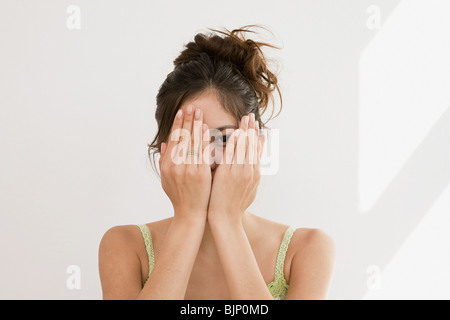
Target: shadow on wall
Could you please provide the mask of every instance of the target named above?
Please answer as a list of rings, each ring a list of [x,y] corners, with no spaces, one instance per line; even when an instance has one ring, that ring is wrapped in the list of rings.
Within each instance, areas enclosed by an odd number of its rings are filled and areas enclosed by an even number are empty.
[[[448,107],[434,124],[431,129],[393,177],[371,207],[364,213],[352,210],[339,217],[340,228],[349,228],[347,234],[341,230],[338,242],[338,258],[334,280],[329,299],[361,299],[370,287],[371,275],[377,276],[377,272],[384,269],[408,237],[450,182],[450,107],[446,101]],[[343,28],[355,27],[353,23],[361,24],[361,12],[366,12],[367,30],[359,32],[348,30],[339,30],[340,35],[350,34],[358,39],[352,39],[358,44],[351,49],[357,48],[358,52],[352,52],[360,56],[389,17],[400,3],[400,1],[362,1],[357,5],[353,3],[348,10],[360,10],[358,14],[350,14],[348,19],[355,19],[352,23],[342,24]],[[356,92],[347,96],[359,96],[359,66],[350,62],[346,67],[352,67],[354,73],[355,85],[347,86]],[[361,200],[358,196],[360,185],[357,181],[352,185],[356,189],[347,191],[349,200],[354,199]],[[355,100],[353,106],[348,109],[349,114],[361,112],[359,101]],[[329,41],[340,42],[335,39],[321,39],[325,42]],[[356,155],[361,153],[360,147],[356,147]],[[361,132],[357,131],[355,136],[360,138]],[[359,179],[358,173],[350,175]],[[358,117],[350,116],[357,121]],[[398,128],[403,129],[400,122]]]

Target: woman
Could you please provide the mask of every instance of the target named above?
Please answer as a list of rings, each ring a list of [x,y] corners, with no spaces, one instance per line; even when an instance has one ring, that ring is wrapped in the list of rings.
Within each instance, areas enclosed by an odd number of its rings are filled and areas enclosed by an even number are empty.
[[[265,128],[260,116],[266,111],[274,89],[280,94],[276,76],[268,69],[261,47],[272,45],[245,38],[253,26],[247,26],[237,30],[196,35],[174,62],[175,67],[163,83],[157,96],[156,118],[158,125],[157,135],[149,147],[149,155],[158,153],[162,187],[173,205],[173,217],[146,224],[113,227],[105,233],[99,248],[99,267],[104,299],[325,299],[334,266],[334,245],[332,239],[320,230],[303,228],[297,229],[256,216],[247,210],[255,198],[260,178],[259,162],[265,140],[259,133],[260,127]]]

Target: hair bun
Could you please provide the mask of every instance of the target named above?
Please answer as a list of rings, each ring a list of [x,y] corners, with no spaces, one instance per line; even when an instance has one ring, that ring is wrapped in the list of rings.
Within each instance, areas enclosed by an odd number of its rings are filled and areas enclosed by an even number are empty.
[[[274,104],[272,91],[277,90],[282,105],[282,99],[276,75],[269,70],[265,57],[261,49],[263,46],[280,49],[270,44],[245,38],[245,33],[256,33],[251,28],[260,26],[251,25],[230,31],[226,29],[223,31],[212,29],[208,29],[221,34],[204,34],[200,33],[195,36],[193,41],[186,44],[185,48],[181,53],[174,61],[175,68],[182,64],[199,58],[202,53],[206,53],[212,61],[222,60],[230,63],[235,71],[243,77],[255,91],[261,110],[261,114],[264,114],[270,101]],[[273,110],[271,116],[272,119]]]

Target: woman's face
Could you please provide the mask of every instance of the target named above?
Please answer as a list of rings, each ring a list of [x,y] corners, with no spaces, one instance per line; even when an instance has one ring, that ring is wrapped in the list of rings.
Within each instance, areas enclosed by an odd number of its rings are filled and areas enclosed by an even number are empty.
[[[225,150],[226,139],[234,130],[238,129],[238,121],[229,113],[223,108],[214,92],[209,90],[194,98],[184,102],[181,108],[185,113],[187,108],[190,104],[196,109],[201,109],[203,113],[203,123],[207,124],[210,131],[212,149],[209,162],[211,167],[211,174],[214,179],[215,169],[222,159],[222,154]]]
[[[193,105],[195,109],[200,108],[203,113],[203,123],[207,124],[210,131],[211,140],[210,145],[213,146],[210,157],[210,161],[209,161],[211,169],[212,177],[214,177],[215,169],[222,159],[222,153],[224,153],[225,149],[226,138],[236,129],[238,129],[238,125],[239,121],[232,115],[225,110],[220,103],[216,95],[213,91],[206,91],[197,97],[184,102],[181,108],[185,113],[188,105]]]

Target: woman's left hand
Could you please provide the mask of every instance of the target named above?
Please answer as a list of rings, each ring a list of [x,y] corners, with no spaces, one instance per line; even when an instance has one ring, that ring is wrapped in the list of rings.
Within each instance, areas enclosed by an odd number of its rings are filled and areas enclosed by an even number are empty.
[[[222,161],[216,168],[212,185],[208,210],[208,219],[209,223],[214,222],[222,223],[241,224],[243,214],[255,199],[260,179],[260,157],[261,143],[259,137],[259,125],[256,123],[254,113],[242,117],[239,129],[235,130],[227,142]]]

